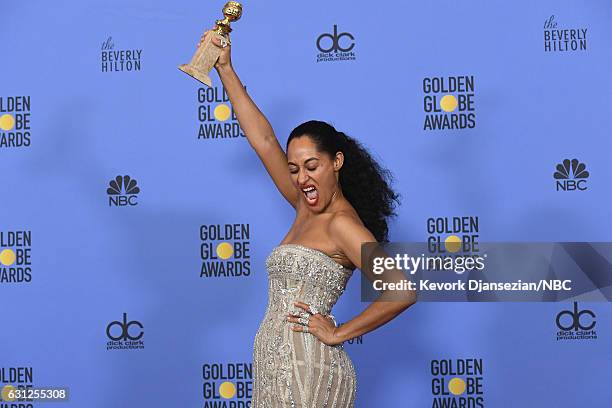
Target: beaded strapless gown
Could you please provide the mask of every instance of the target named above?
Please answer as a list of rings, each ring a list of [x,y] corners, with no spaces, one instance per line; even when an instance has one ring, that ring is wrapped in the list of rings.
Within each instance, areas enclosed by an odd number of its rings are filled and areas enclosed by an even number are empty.
[[[282,244],[274,248],[266,260],[268,275],[268,307],[255,337],[253,356],[253,385],[252,408],[283,408],[287,407],[312,408],[353,408],[356,391],[356,378],[353,364],[342,345],[328,346],[316,338],[313,334],[293,331],[290,327],[296,324],[285,319],[289,311],[303,310],[294,306],[293,302],[297,300],[316,306],[321,313],[328,314],[344,290],[353,271],[336,262],[323,252],[297,244]]]

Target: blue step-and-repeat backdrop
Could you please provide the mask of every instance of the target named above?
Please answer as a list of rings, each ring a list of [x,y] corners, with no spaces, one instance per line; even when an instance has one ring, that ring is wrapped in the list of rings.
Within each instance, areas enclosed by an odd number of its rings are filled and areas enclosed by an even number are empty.
[[[59,407],[248,407],[252,386],[252,343],[267,303],[266,257],[287,231],[295,214],[276,189],[243,134],[215,71],[210,90],[176,68],[190,60],[202,33],[221,17],[222,1],[101,0],[13,1],[1,2],[0,129],[0,385],[5,397],[0,407],[44,407],[39,401],[7,401],[8,390],[23,387],[67,387],[71,397]],[[612,241],[611,113],[612,5],[609,0],[516,2],[486,0],[417,2],[298,1],[245,1],[243,18],[232,25],[233,64],[251,96],[270,120],[283,146],[292,127],[309,119],[322,119],[361,141],[392,173],[403,202],[390,226],[391,241],[444,241],[450,234],[482,241]],[[446,303],[419,303],[382,328],[344,344],[358,373],[357,407],[610,407],[612,399],[611,307],[606,302],[492,303]],[[358,270],[333,311],[341,323],[352,318],[368,305],[360,301]]]

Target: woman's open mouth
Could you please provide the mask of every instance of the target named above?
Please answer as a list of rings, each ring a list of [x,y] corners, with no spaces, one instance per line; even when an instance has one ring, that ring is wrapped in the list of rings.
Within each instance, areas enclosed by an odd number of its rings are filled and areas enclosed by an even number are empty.
[[[310,185],[302,189],[303,192],[305,196],[307,204],[311,206],[313,206],[317,204],[319,196],[318,191],[314,186]]]

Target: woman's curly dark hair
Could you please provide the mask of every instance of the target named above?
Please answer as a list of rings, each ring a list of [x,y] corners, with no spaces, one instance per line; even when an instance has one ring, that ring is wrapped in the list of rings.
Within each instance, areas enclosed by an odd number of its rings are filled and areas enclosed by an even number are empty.
[[[343,194],[355,209],[363,223],[374,236],[378,242],[388,242],[388,231],[387,218],[396,215],[394,211],[395,202],[399,204],[399,195],[389,186],[393,176],[388,170],[383,168],[372,158],[370,154],[359,142],[343,133],[338,131],[331,125],[322,121],[312,120],[303,123],[296,127],[290,134],[287,141],[287,147],[292,139],[307,135],[312,139],[320,152],[327,152],[333,160],[338,150],[344,154],[344,162],[339,173],[339,183]]]

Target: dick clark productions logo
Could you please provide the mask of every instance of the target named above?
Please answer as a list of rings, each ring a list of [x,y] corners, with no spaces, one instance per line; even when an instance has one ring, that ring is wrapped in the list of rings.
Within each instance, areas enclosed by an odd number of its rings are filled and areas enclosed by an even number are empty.
[[[596,315],[592,310],[586,309],[579,309],[578,302],[573,302],[573,308],[560,311],[556,316],[555,322],[557,327],[560,331],[556,333],[557,340],[597,340],[597,332],[595,331],[596,321]]]
[[[328,62],[348,60],[355,60],[356,56],[354,50],[356,44],[355,42],[355,38],[352,33],[346,32],[338,33],[338,26],[334,23],[332,33],[324,33],[318,36],[316,42],[316,46],[319,52],[317,55],[317,62]]]
[[[144,349],[144,343],[142,339],[144,335],[144,326],[140,321],[134,320],[128,321],[127,315],[124,311],[122,321],[113,321],[108,324],[106,328],[106,335],[109,340],[107,343],[107,350],[128,349]]]

